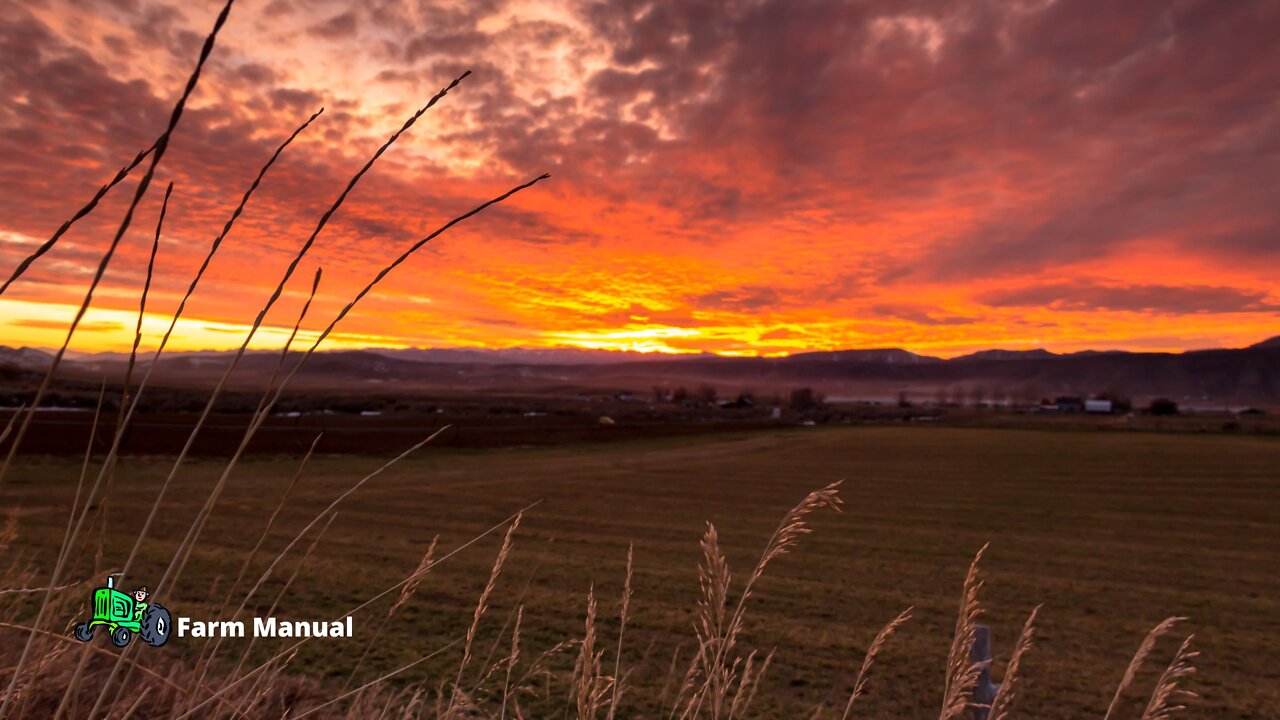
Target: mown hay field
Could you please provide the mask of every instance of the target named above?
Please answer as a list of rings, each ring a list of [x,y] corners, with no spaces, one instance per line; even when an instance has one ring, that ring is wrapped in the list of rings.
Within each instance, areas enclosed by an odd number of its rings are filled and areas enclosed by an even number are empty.
[[[888,641],[856,713],[860,717],[937,718],[944,670],[965,570],[977,549],[988,542],[982,596],[994,635],[997,677],[1028,612],[1042,603],[1035,645],[1025,659],[1014,715],[1037,718],[1101,717],[1142,636],[1167,615],[1185,615],[1199,651],[1192,718],[1273,718],[1280,693],[1280,441],[1258,437],[866,426],[555,447],[470,450],[425,448],[373,480],[345,502],[279,606],[278,616],[305,619],[337,616],[411,573],[433,536],[440,535],[438,558],[530,504],[480,630],[477,655],[505,655],[512,610],[523,603],[522,652],[534,654],[581,634],[588,590],[595,587],[603,646],[614,643],[628,547],[634,543],[635,587],[621,668],[631,673],[622,706],[629,717],[653,717],[678,648],[681,670],[688,659],[698,593],[699,538],[711,520],[739,583],[783,513],[811,490],[842,478],[843,513],[819,512],[797,551],[771,565],[749,604],[744,643],[776,654],[750,714],[755,717],[808,717],[822,703],[839,717],[864,651],[880,627],[909,605],[915,617]],[[156,599],[177,614],[209,620],[298,465],[299,457],[253,457],[241,463],[176,590]],[[386,629],[359,673],[362,680],[419,657],[463,635],[503,537],[499,529],[439,564]],[[6,498],[17,514],[19,535],[12,547],[38,565],[55,556],[80,468],[72,459],[22,458],[7,482]],[[384,461],[368,457],[313,457],[267,545],[259,566],[343,490]],[[172,458],[130,458],[123,460],[111,488],[105,569],[121,565]],[[203,458],[185,469],[128,583],[160,574],[223,465]],[[341,688],[395,593],[355,619],[356,639],[311,642],[292,665]],[[454,681],[460,650],[455,649],[396,678],[433,687]],[[1177,641],[1166,637],[1131,693],[1135,716]],[[166,648],[136,654],[158,668],[195,652],[196,641],[176,637]],[[293,570],[300,548],[273,582],[268,601]],[[71,578],[88,580],[93,558],[89,549]],[[573,652],[549,662],[568,674]],[[90,595],[88,584],[65,592]]]

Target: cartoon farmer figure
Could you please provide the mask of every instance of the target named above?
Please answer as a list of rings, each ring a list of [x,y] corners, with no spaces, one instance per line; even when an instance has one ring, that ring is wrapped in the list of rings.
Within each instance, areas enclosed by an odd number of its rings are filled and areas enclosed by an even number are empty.
[[[93,597],[93,618],[74,627],[73,635],[76,639],[87,642],[92,639],[97,628],[105,628],[113,644],[118,647],[126,647],[134,635],[138,635],[146,644],[156,647],[164,645],[169,639],[171,627],[170,612],[159,604],[146,602],[149,597],[149,590],[144,586],[139,587],[129,594],[116,589],[114,574],[108,576],[106,586],[95,589]]]
[[[150,595],[146,586],[142,586],[134,591],[133,595],[135,602],[134,617],[135,621],[141,622],[143,614],[148,606],[145,600]]]

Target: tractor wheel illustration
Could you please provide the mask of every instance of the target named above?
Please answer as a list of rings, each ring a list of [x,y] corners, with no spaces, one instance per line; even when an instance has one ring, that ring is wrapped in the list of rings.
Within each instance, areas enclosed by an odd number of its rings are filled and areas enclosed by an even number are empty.
[[[113,645],[117,647],[124,647],[129,644],[131,637],[130,631],[127,628],[119,627],[111,635]]]
[[[162,646],[168,641],[171,629],[171,618],[168,610],[157,604],[150,604],[143,613],[141,621],[140,636],[149,645],[155,647]]]
[[[73,635],[75,639],[83,642],[87,642],[91,640],[95,630],[87,623],[79,623],[74,629]]]

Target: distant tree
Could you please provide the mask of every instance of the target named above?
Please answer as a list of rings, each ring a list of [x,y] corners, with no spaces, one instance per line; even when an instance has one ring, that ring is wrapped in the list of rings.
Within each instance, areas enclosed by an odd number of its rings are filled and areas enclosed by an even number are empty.
[[[991,397],[993,404],[999,407],[1004,407],[1010,404],[1010,399],[1008,391],[1003,386],[993,385],[991,388]]]
[[[689,391],[683,386],[679,386],[671,393],[671,398],[674,403],[683,404],[689,400]]]
[[[717,399],[717,391],[712,385],[704,384],[698,388],[697,396],[699,401],[705,404],[714,404]]]
[[[899,390],[897,404],[899,408],[909,408],[913,406],[909,398],[908,392],[905,390]]]
[[[1098,395],[1097,399],[1104,400],[1108,400],[1112,402],[1112,411],[1116,413],[1129,413],[1132,409],[1132,403],[1131,399],[1119,393],[1111,391],[1107,391]]]
[[[1180,411],[1176,402],[1167,398],[1159,398],[1152,401],[1149,407],[1149,411],[1152,415],[1165,416],[1177,415]]]
[[[976,385],[971,390],[972,404],[978,408],[982,408],[986,400],[986,389],[980,385]]]
[[[659,386],[653,386],[652,391],[654,402],[663,402],[667,400],[669,396],[669,394],[666,388]]]
[[[790,409],[801,411],[815,409],[821,406],[823,402],[822,397],[811,388],[806,387],[794,389],[790,394],[789,403]]]
[[[1019,391],[1019,399],[1022,404],[1028,406],[1039,404],[1043,404],[1043,394],[1040,388],[1033,384],[1028,384],[1021,387]]]

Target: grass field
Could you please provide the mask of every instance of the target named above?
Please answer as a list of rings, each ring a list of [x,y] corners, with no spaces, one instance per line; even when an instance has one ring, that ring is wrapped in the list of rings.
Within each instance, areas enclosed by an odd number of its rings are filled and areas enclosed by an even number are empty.
[[[628,544],[635,543],[635,591],[622,665],[632,669],[626,716],[651,717],[677,647],[692,648],[700,536],[709,520],[716,525],[736,580],[746,575],[782,514],[808,491],[843,478],[844,513],[820,512],[798,550],[771,566],[748,606],[746,643],[777,652],[752,713],[758,717],[808,717],[819,704],[842,709],[864,649],[881,626],[908,605],[916,612],[879,658],[859,717],[937,718],[946,657],[965,571],[975,551],[987,542],[985,600],[999,671],[1028,612],[1042,602],[1037,642],[1025,662],[1015,715],[1036,718],[1101,717],[1142,635],[1167,615],[1186,615],[1201,655],[1192,688],[1203,696],[1190,716],[1239,719],[1273,717],[1280,700],[1280,443],[1271,437],[870,427],[826,428],[577,446],[466,451],[425,448],[346,500],[277,613],[306,619],[339,614],[411,573],[433,535],[447,552],[534,501],[542,502],[526,514],[482,629],[481,657],[519,602],[526,606],[522,643],[531,654],[579,634],[591,585],[600,603],[602,644],[614,643]],[[157,599],[179,615],[208,619],[297,466],[298,458],[260,457],[243,461],[177,590]],[[463,635],[501,540],[497,531],[435,568],[383,636],[360,677],[398,666]],[[80,465],[70,460],[25,458],[10,477],[3,497],[19,513],[17,549],[39,560],[55,554]],[[105,566],[120,565],[169,465],[168,458],[128,458],[113,485]],[[312,460],[264,554],[268,557],[340,492],[382,460],[324,455]],[[138,583],[162,571],[222,464],[202,459],[189,465],[133,575]],[[388,603],[356,617],[356,639],[313,643],[293,664],[340,687]],[[452,682],[459,651],[410,670],[401,681]],[[1177,644],[1166,638],[1132,695],[1136,707]],[[167,649],[137,655],[160,667],[196,642],[176,638]]]

